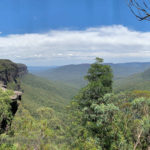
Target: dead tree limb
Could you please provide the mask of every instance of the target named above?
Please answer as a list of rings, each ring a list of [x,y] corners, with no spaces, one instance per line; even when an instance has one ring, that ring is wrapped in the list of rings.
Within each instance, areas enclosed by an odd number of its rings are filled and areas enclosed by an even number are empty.
[[[146,20],[150,21],[150,0],[126,0],[128,1],[128,5],[131,11],[140,21],[145,20]]]

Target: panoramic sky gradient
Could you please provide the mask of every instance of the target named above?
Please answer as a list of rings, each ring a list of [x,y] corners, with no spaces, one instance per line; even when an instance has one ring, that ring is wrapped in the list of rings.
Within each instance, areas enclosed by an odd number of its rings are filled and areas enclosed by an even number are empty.
[[[130,11],[127,4],[127,0],[0,0],[0,58],[10,59],[16,62],[26,63],[28,65],[46,66],[93,62],[94,58],[98,56],[104,58],[105,62],[121,62],[150,61],[150,22],[146,21],[138,21]]]

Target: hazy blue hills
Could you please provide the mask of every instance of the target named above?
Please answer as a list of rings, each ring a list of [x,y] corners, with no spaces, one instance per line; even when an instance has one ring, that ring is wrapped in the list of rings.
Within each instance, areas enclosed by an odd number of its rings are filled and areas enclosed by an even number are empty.
[[[38,75],[53,81],[57,81],[65,83],[75,87],[75,88],[79,88],[84,86],[86,83],[85,79],[84,81],[84,76],[85,76],[90,66],[90,64],[80,64],[76,65],[70,65],[62,66],[54,68],[52,68],[45,70],[40,70],[36,73],[35,71],[34,74]],[[141,63],[139,62],[136,62],[132,63],[121,63],[115,64],[109,63],[108,66],[109,64],[112,68],[114,76],[114,80],[122,79],[123,78],[127,77],[136,73],[139,73],[144,71],[149,68],[150,68],[150,62]]]
[[[28,66],[28,71],[33,74],[36,74],[42,71],[50,70],[51,69],[56,68],[56,66]]]
[[[114,81],[114,90],[115,92],[124,91],[140,90],[150,90],[150,69],[145,70],[144,72],[135,74],[130,76],[129,77],[117,80]]]
[[[140,73],[148,69],[149,67],[150,69],[150,62],[132,62],[130,63],[123,63],[113,64],[109,64],[112,68],[114,75],[114,79],[122,78],[127,77],[136,73]]]
[[[50,80],[56,81],[63,82],[70,85],[75,87],[78,88],[85,85],[86,83],[84,79],[84,77],[88,70],[90,66],[90,64],[80,64],[78,65],[68,65],[59,67],[52,69],[48,69],[50,70],[43,71],[37,74],[37,75],[41,76]]]

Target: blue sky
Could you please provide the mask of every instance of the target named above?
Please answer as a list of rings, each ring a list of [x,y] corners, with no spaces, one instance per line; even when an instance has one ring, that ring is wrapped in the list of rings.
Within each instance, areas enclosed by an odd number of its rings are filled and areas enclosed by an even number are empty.
[[[140,61],[149,61],[149,56],[149,45],[146,48],[140,41],[149,42],[150,22],[146,21],[138,21],[130,11],[125,0],[0,0],[0,7],[0,46],[1,58],[8,58],[18,62],[26,63],[29,65],[60,65],[72,63],[81,63],[92,62],[96,56],[103,57],[108,62],[117,62]],[[133,37],[139,35],[139,43],[131,43],[127,40]],[[116,38],[116,41],[111,41],[107,38],[111,35],[113,39]],[[139,57],[143,51],[146,53],[141,60]],[[134,55],[136,47],[139,54],[138,56]],[[108,43],[101,42],[104,37]],[[82,40],[87,38],[93,42]],[[115,50],[116,56],[111,56],[111,51],[113,55]],[[126,36],[120,36],[123,32]],[[66,42],[70,39],[69,43]],[[110,32],[107,32],[108,28]],[[117,33],[117,32],[119,32],[119,37]],[[120,38],[120,42],[117,42]],[[125,43],[121,43],[122,40]],[[91,40],[95,39],[95,41]]]
[[[150,27],[149,22],[144,21],[142,22],[137,20],[131,13],[127,5],[126,0],[0,0],[0,29],[4,35],[9,34],[16,34],[29,33],[44,32],[48,31],[52,29],[61,29],[63,28],[78,29],[80,30],[89,27],[95,27],[104,25],[121,24],[130,28],[141,31],[150,31]]]

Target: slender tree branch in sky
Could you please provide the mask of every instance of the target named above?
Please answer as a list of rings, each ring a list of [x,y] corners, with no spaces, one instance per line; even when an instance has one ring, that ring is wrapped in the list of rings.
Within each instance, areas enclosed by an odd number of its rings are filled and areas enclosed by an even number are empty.
[[[128,3],[128,5],[131,11],[140,21],[145,20],[146,20],[150,21],[150,0],[129,0]]]

